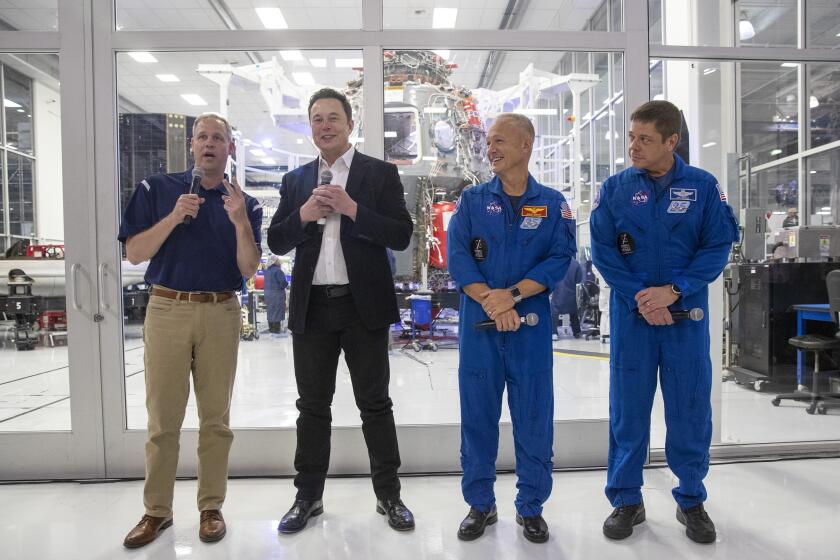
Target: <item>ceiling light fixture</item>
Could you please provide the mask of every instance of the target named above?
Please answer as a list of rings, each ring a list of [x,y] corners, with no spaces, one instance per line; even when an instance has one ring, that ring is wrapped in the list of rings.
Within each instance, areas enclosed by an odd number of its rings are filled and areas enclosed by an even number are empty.
[[[279,51],[280,57],[285,61],[303,61],[304,59],[303,54],[298,50],[285,50]]]
[[[280,9],[275,7],[262,7],[260,8],[255,8],[255,12],[256,12],[263,25],[267,29],[286,29],[288,26],[284,18]]]
[[[307,72],[293,72],[292,76],[296,83],[301,86],[314,86],[316,82],[315,82],[314,78],[311,73]]]
[[[751,22],[747,18],[745,12],[741,12],[739,23],[739,37],[741,41],[751,40],[756,34],[754,27]]]
[[[207,105],[207,103],[200,95],[194,94],[181,94],[181,98],[183,99],[191,105],[200,106]]]
[[[162,82],[179,82],[180,80],[176,75],[172,74],[156,74],[156,78]]]
[[[157,63],[158,61],[151,53],[147,52],[136,52],[129,52],[128,55],[138,63]]]
[[[458,10],[457,8],[434,8],[433,15],[433,20],[432,27],[437,29],[450,28],[454,28],[456,22]]]
[[[811,95],[809,99],[809,108],[813,109],[819,107],[820,103],[816,96],[812,95]]]
[[[355,68],[363,66],[363,59],[359,58],[352,58],[348,59],[342,58],[337,58],[335,61],[336,68]]]

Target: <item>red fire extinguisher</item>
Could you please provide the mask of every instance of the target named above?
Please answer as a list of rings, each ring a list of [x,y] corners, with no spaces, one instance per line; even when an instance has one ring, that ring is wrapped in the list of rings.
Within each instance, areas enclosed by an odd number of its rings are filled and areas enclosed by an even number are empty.
[[[433,216],[432,223],[433,231],[431,244],[429,248],[429,262],[430,266],[438,269],[445,270],[447,266],[446,259],[446,234],[451,217],[454,212],[457,204],[453,202],[439,202],[432,205]]]

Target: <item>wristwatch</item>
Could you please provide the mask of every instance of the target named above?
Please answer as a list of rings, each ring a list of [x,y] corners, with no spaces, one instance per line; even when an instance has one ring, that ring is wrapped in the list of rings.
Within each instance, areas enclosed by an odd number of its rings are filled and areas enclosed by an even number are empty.
[[[676,284],[672,283],[671,285],[670,283],[670,288],[673,294],[677,296],[681,296],[682,295],[682,291],[678,288]]]
[[[514,286],[514,287],[510,288],[510,292],[513,298],[514,302],[514,303],[518,303],[522,300],[523,296],[518,288]]]

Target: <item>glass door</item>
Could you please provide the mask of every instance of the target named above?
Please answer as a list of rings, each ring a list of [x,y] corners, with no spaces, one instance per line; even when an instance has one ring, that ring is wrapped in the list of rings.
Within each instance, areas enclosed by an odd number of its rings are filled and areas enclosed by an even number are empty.
[[[61,2],[51,1],[37,18],[26,8],[3,8],[0,12],[6,35],[0,59],[0,89],[4,101],[0,121],[0,304],[0,448],[4,449],[0,463],[0,479],[95,477],[104,475],[100,401],[97,272],[94,244],[95,221],[90,120],[94,108],[85,74],[78,71],[90,54],[84,35],[89,32],[82,1]]]

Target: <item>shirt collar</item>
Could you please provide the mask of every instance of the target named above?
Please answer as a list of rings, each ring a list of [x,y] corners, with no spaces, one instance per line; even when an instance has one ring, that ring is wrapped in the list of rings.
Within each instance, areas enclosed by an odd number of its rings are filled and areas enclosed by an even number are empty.
[[[521,196],[520,201],[525,200],[537,194],[537,182],[529,172],[526,190]],[[504,192],[501,180],[498,176],[494,176],[490,183],[489,191],[500,197],[509,196]]]
[[[207,188],[202,185],[201,190],[208,192],[218,192],[225,193],[225,189],[221,185],[223,184],[220,183],[213,188]],[[183,173],[183,180],[188,186],[192,184],[192,169],[195,167],[192,167]],[[223,173],[224,180],[231,181],[227,173]]]
[[[674,153],[674,164],[668,173],[673,173],[673,182],[683,177],[687,166],[684,161],[678,154]],[[633,168],[630,169],[637,175],[648,175],[648,171],[644,169]]]
[[[351,144],[350,148],[339,157],[333,165],[339,161],[339,159],[343,161],[347,169],[349,169],[355,154],[355,147]],[[324,169],[328,167],[326,162],[324,158],[319,155],[319,169]]]

